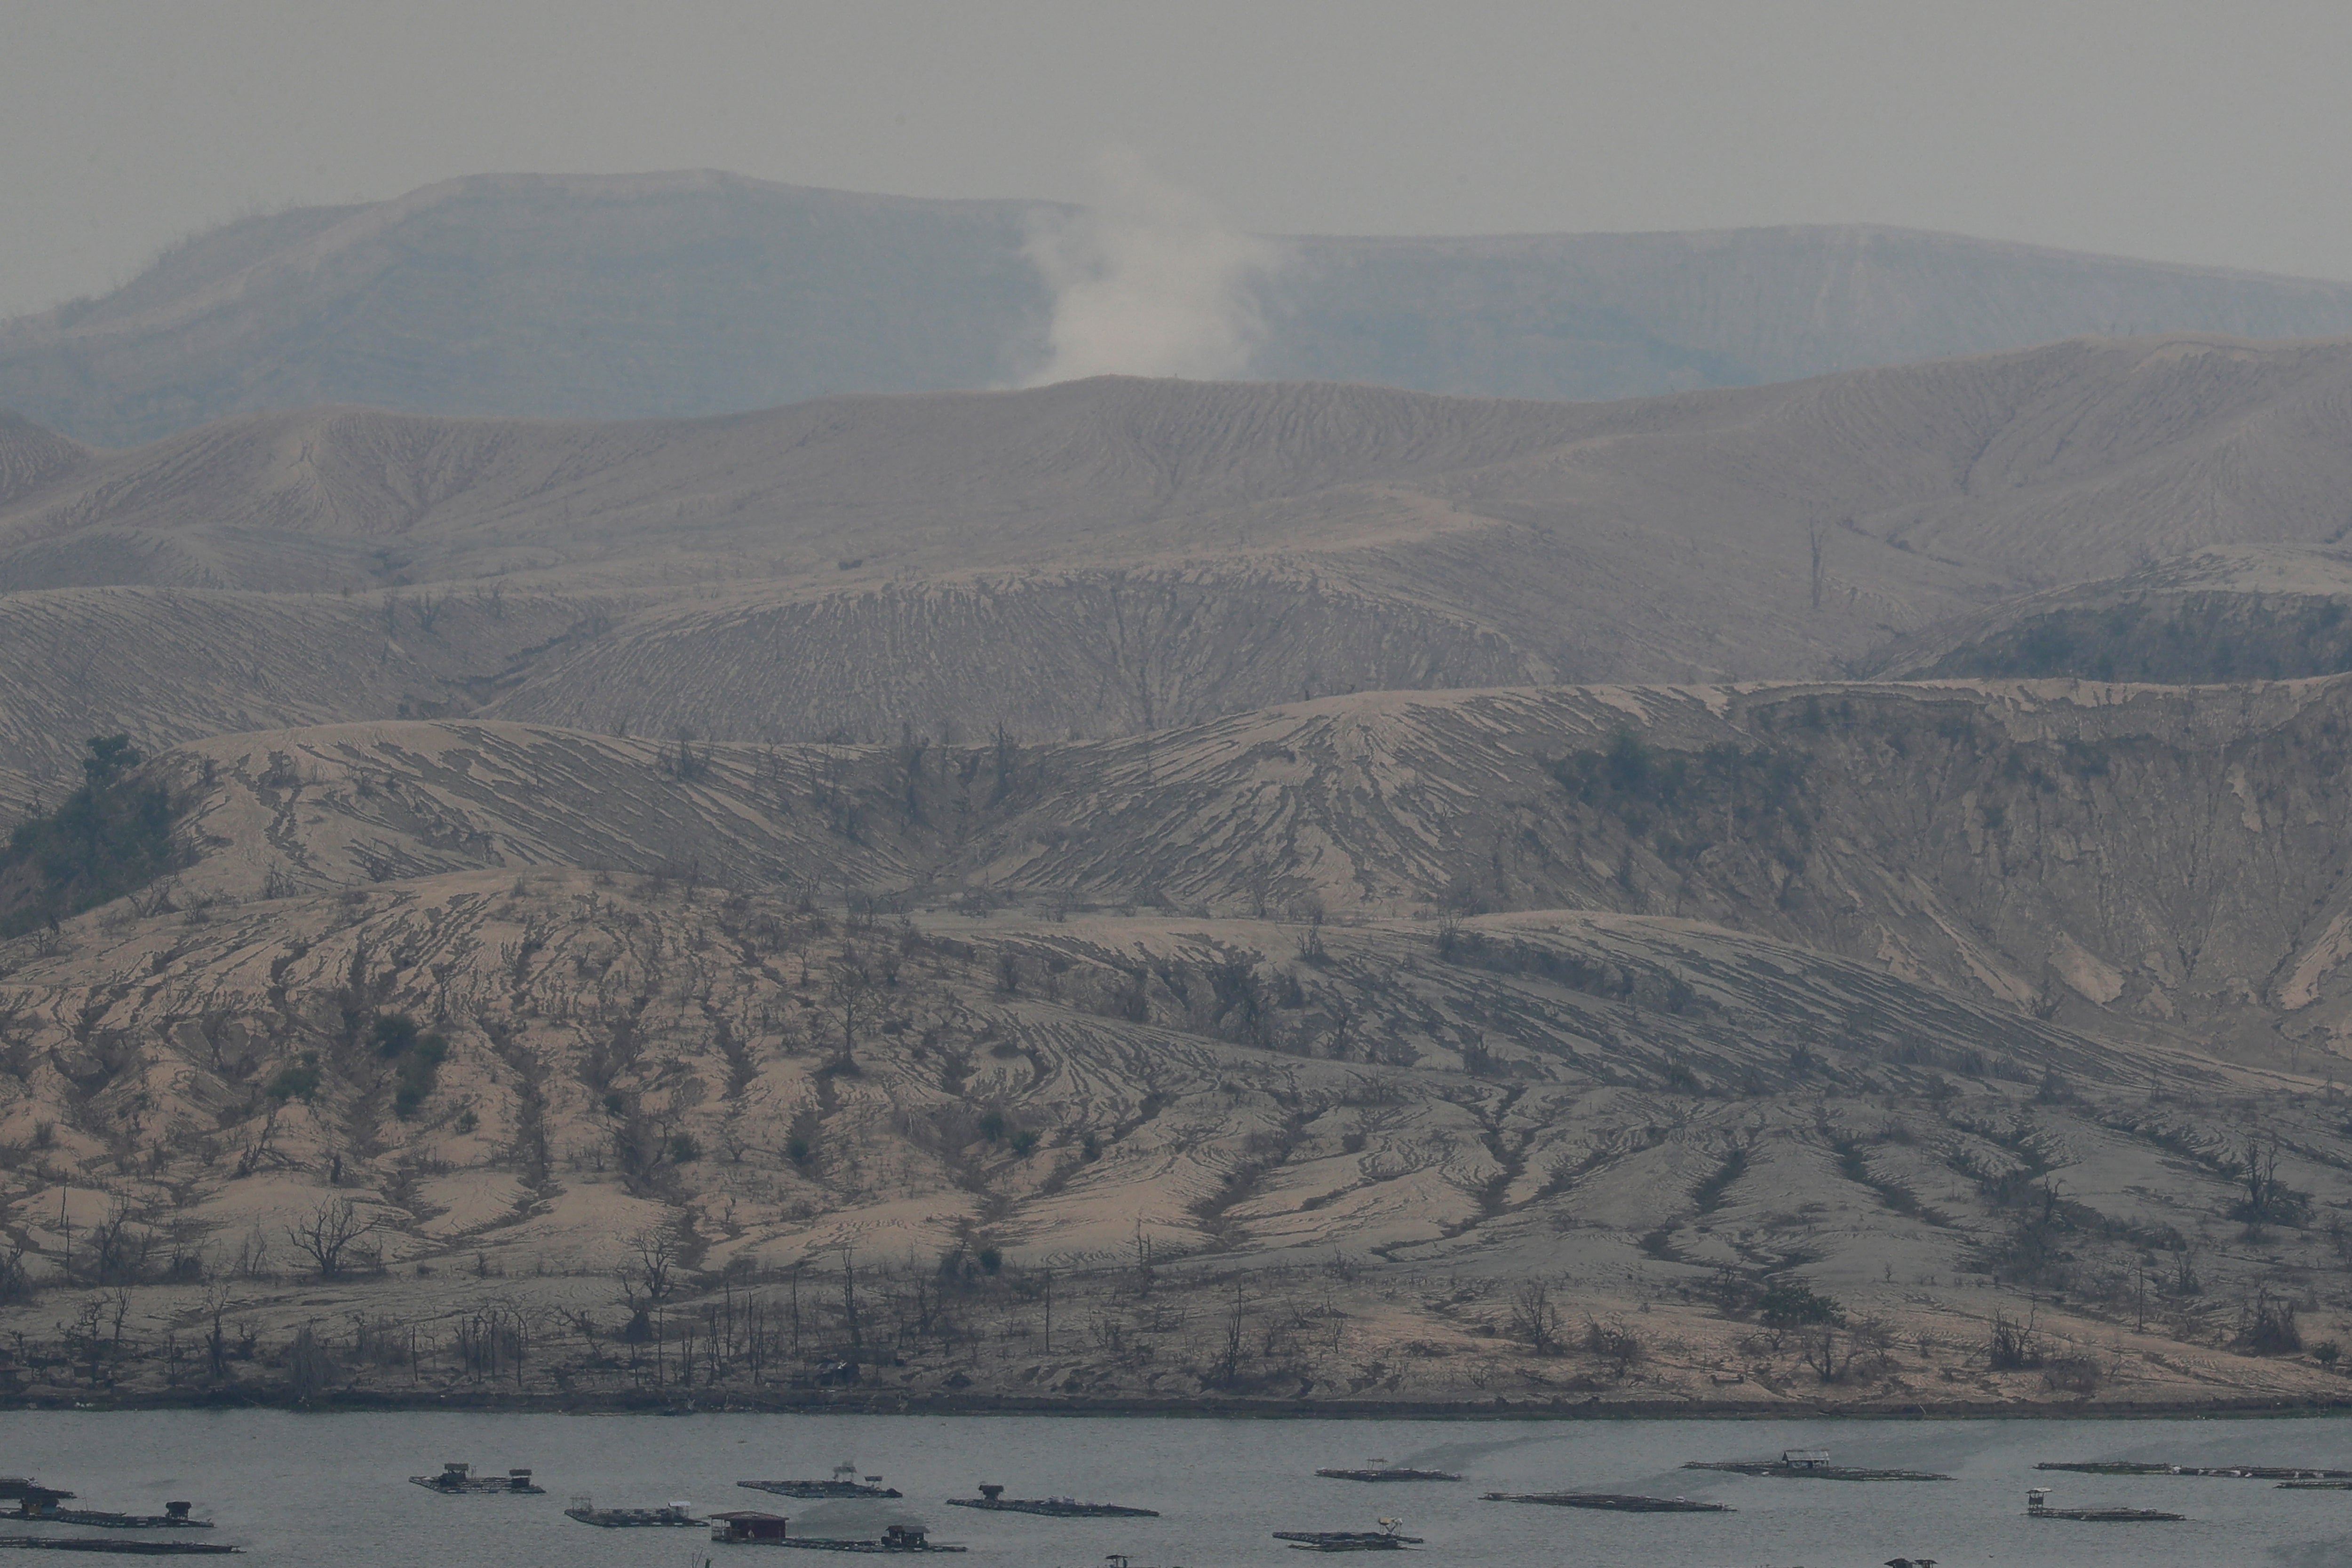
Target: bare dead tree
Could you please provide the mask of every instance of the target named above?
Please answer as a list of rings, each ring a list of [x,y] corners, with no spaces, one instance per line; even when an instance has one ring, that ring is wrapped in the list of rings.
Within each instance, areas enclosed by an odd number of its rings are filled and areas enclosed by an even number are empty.
[[[641,1292],[649,1302],[660,1302],[672,1291],[679,1251],[677,1238],[669,1228],[657,1226],[641,1229],[630,1239],[631,1258],[620,1271],[625,1292],[634,1295]]]
[[[1506,1329],[1510,1337],[1526,1344],[1533,1355],[1551,1356],[1560,1352],[1559,1312],[1549,1301],[1549,1286],[1541,1281],[1522,1281],[1510,1297]]]
[[[861,1323],[856,1302],[853,1249],[845,1243],[843,1249],[842,1275],[844,1323],[848,1343],[848,1359],[854,1363],[862,1360],[864,1347]]]
[[[857,1070],[855,1052],[863,1030],[869,1025],[876,1007],[877,980],[871,960],[866,953],[853,946],[845,946],[826,981],[826,999],[841,1034],[841,1052],[833,1066],[835,1071],[855,1073]]]
[[[302,1223],[286,1228],[287,1237],[297,1251],[310,1260],[320,1280],[337,1278],[344,1270],[347,1253],[352,1251],[356,1243],[384,1222],[381,1211],[363,1215],[350,1197],[338,1197],[319,1204]]]
[[[2282,1206],[2282,1190],[2277,1173],[2281,1155],[2277,1136],[2259,1131],[2247,1136],[2241,1170],[2246,1198],[2241,1211],[2250,1221],[2257,1223],[2272,1217]]]

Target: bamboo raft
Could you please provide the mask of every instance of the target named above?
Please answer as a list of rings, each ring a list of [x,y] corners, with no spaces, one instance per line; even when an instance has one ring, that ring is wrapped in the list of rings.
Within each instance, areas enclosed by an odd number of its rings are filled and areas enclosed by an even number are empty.
[[[1564,1492],[1525,1494],[1488,1492],[1481,1500],[1562,1507],[1633,1512],[1681,1513],[1736,1511],[1727,1505],[1700,1501],[1679,1497],[1668,1499],[1631,1494]]]
[[[1406,1546],[1423,1544],[1422,1538],[1403,1536],[1399,1531],[1397,1521],[1383,1521],[1386,1528],[1378,1531],[1272,1531],[1273,1538],[1289,1542],[1292,1549],[1323,1552],[1348,1552],[1400,1550]]]
[[[242,1552],[243,1547],[192,1542],[149,1542],[73,1537],[0,1536],[0,1549],[24,1549],[91,1552],[103,1554],[155,1555],[231,1554]]]
[[[2187,1516],[2164,1511],[2125,1508],[2053,1509],[2047,1507],[2047,1489],[2031,1489],[2028,1494],[2027,1517],[2088,1522],[2137,1522],[2183,1521]]]
[[[1766,1477],[1850,1481],[1948,1481],[1954,1478],[1944,1474],[1900,1469],[1865,1469],[1778,1460],[1751,1461],[1691,1461],[1681,1468]]]
[[[909,1531],[896,1536],[887,1531],[885,1537],[879,1540],[839,1540],[821,1538],[794,1537],[760,1542],[759,1545],[801,1549],[867,1553],[961,1553],[968,1551],[963,1545],[931,1543],[919,1531]]]
[[[945,1499],[947,1505],[984,1511],[1013,1511],[1058,1518],[1129,1517],[1160,1517],[1158,1511],[1123,1505],[1087,1502],[1067,1499],[1005,1499],[1001,1495],[1004,1489],[1000,1485],[979,1486],[980,1499]]]
[[[45,1492],[26,1496],[16,1516],[24,1520],[91,1527],[148,1530],[213,1529],[213,1521],[191,1518],[192,1502],[168,1501],[162,1515],[140,1515],[98,1511],[58,1508],[48,1501],[56,1493]]]
[[[2034,1467],[2039,1470],[2112,1476],[2169,1476],[2304,1481],[2352,1480],[2352,1470],[2270,1466],[2195,1467],[2147,1462],[2120,1461],[2088,1461],[2084,1462],[2042,1462]]]
[[[882,1487],[880,1475],[866,1477],[861,1484],[856,1465],[846,1463],[835,1466],[829,1480],[740,1480],[738,1487],[803,1500],[874,1499],[893,1500],[903,1496],[898,1490]]]
[[[2184,1521],[2187,1516],[2165,1511],[2123,1508],[2084,1509],[2052,1509],[2046,1508],[2028,1510],[2028,1517],[2090,1522],[2125,1522]]]
[[[596,1508],[590,1498],[583,1497],[564,1511],[567,1517],[583,1523],[604,1528],[667,1527],[702,1527],[709,1521],[690,1516],[688,1504],[681,1501],[656,1508]]]

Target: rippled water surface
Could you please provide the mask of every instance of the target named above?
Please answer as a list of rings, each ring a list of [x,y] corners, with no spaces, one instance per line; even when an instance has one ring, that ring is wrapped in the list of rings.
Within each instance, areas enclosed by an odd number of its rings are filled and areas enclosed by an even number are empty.
[[[1895,1556],[1928,1557],[1944,1565],[2330,1565],[2352,1563],[2352,1491],[2288,1492],[2253,1480],[2033,1475],[2037,1459],[2122,1458],[2352,1468],[2352,1424],[2340,1420],[1801,1422],[1473,1422],[803,1416],[582,1416],[422,1414],[304,1416],[253,1413],[0,1414],[0,1469],[77,1490],[84,1507],[145,1512],[186,1497],[222,1526],[208,1538],[246,1545],[247,1564],[682,1568],[733,1563],[847,1564],[866,1558],[711,1544],[700,1530],[593,1530],[562,1517],[573,1493],[615,1507],[690,1500],[698,1511],[761,1507],[821,1533],[868,1536],[894,1519],[926,1522],[936,1539],[969,1545],[968,1568],[1097,1568],[1109,1552],[1163,1568],[1319,1563],[1269,1538],[1274,1529],[1371,1529],[1378,1515],[1403,1515],[1422,1563],[1874,1567]],[[1685,1459],[1765,1458],[1788,1446],[1827,1446],[1838,1463],[1948,1472],[1948,1484],[1804,1482],[1680,1470]],[[1624,1515],[1484,1502],[1484,1490],[1588,1490],[1685,1495],[1733,1504],[1732,1514]],[[1067,1496],[1160,1509],[1160,1519],[1062,1521],[942,1508],[982,1482],[1003,1482],[1013,1496]],[[822,1477],[846,1459],[904,1490],[903,1504],[808,1503],[737,1489],[737,1479]],[[440,1497],[405,1483],[447,1459],[536,1469],[547,1496]],[[2023,1490],[2037,1479],[2055,1488],[2055,1505],[2158,1507],[2190,1516],[2180,1524],[2103,1525],[2024,1519]],[[1373,1458],[1463,1472],[1464,1484],[1363,1484],[1314,1478],[1316,1467],[1361,1465]]]

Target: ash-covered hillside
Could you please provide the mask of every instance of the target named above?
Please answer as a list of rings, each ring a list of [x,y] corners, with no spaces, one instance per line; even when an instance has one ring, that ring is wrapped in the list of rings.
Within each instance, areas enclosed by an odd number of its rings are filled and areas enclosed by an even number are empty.
[[[2352,1198],[2340,1096],[2343,682],[2234,694],[2053,685],[1522,691],[1330,699],[1141,737],[1045,744],[721,747],[444,720],[223,737],[91,777],[60,811],[113,852],[142,800],[162,801],[170,847],[126,893],[12,851],[0,998],[0,1165],[17,1255],[0,1285],[29,1324],[65,1291],[126,1289],[158,1335],[235,1302],[250,1353],[195,1382],[263,1391],[311,1375],[283,1339],[328,1303],[370,1324],[335,1375],[358,1388],[474,1379],[458,1340],[485,1316],[526,1337],[549,1395],[640,1396],[678,1370],[647,1338],[825,1281],[793,1337],[703,1345],[706,1386],[786,1398],[845,1364],[898,1398],[1213,1399],[1780,1405],[2330,1398],[2330,1373],[2288,1351],[2334,1333],[2347,1267],[2330,1217]],[[173,1375],[137,1333],[89,1378],[162,1392]],[[1045,1290],[1066,1313],[1058,1342],[1036,1328]]]
[[[1527,685],[1819,678],[1900,661],[1913,673],[2205,678],[2314,671],[2273,644],[2299,633],[2229,626],[2246,663],[2222,670],[2210,658],[1915,658],[1902,649],[1956,646],[2015,603],[2202,549],[2322,548],[2342,529],[2347,349],[2176,339],[2098,342],[1606,406],[1446,398],[1360,387],[1096,380],[1031,392],[832,400],[724,419],[614,424],[433,418],[344,408],[240,417],[123,453],[98,453],[21,424],[0,434],[12,493],[0,516],[0,653],[17,677],[0,705],[0,759],[18,799],[37,780],[71,778],[81,737],[121,730],[152,747],[239,728],[453,715],[717,741],[1045,739],[1138,733],[1336,693]]]

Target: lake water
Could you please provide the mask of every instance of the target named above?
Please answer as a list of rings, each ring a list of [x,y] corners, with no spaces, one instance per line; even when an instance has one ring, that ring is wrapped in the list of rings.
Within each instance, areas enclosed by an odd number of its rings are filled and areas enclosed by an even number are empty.
[[[1402,1515],[1426,1564],[1870,1568],[1900,1555],[1944,1564],[2319,1568],[2352,1563],[2352,1491],[2287,1492],[2253,1480],[2035,1475],[2036,1460],[2114,1458],[2352,1468],[2352,1422],[2341,1420],[1475,1422],[714,1415],[685,1416],[173,1413],[0,1414],[0,1469],[77,1490],[82,1507],[144,1512],[185,1497],[221,1525],[204,1538],[247,1546],[252,1566],[367,1563],[372,1568],[699,1568],[700,1563],[847,1563],[866,1558],[712,1545],[701,1530],[598,1530],[562,1517],[573,1493],[615,1507],[691,1500],[697,1512],[749,1507],[793,1515],[795,1531],[868,1536],[896,1518],[928,1523],[935,1540],[967,1543],[969,1568],[1097,1568],[1111,1552],[1161,1568],[1295,1568],[1313,1559],[1269,1538],[1274,1529],[1372,1529],[1379,1515]],[[1820,1446],[1842,1464],[1948,1472],[1948,1484],[1799,1481],[1680,1470],[1683,1460],[1770,1457],[1785,1447]],[[1484,1502],[1486,1490],[1632,1490],[1732,1503],[1731,1514],[1625,1515]],[[1160,1519],[1062,1521],[940,1507],[989,1481],[1017,1496],[1067,1496],[1160,1509]],[[906,1492],[904,1503],[812,1503],[737,1489],[737,1479],[821,1478],[847,1459]],[[439,1497],[405,1482],[450,1458],[487,1472],[533,1467],[548,1496]],[[2158,1507],[2190,1516],[2187,1523],[2098,1525],[2023,1518],[2024,1491],[2036,1479],[2054,1487],[2053,1505]],[[1372,1458],[1463,1472],[1465,1484],[1366,1484],[1314,1478],[1316,1467],[1361,1465]]]

